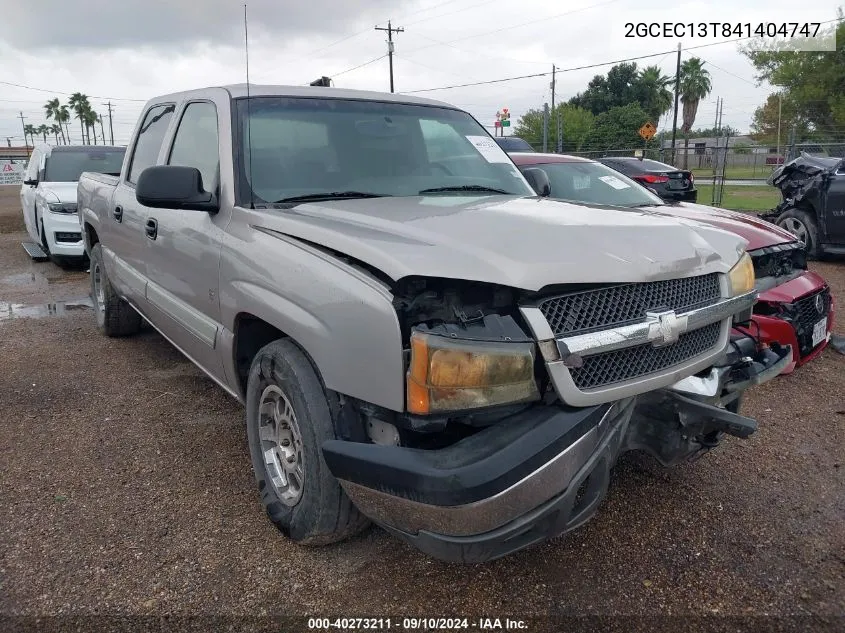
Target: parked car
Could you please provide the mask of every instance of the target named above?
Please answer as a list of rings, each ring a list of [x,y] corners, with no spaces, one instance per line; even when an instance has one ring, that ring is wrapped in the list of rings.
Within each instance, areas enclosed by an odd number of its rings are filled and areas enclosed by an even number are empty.
[[[747,248],[755,267],[756,286],[760,294],[754,308],[753,327],[747,330],[767,343],[774,341],[791,346],[795,356],[782,373],[788,373],[818,356],[828,343],[834,324],[834,302],[828,285],[820,275],[808,270],[803,245],[790,233],[754,216],[691,203],[664,204],[661,199],[633,181],[597,162],[572,156],[554,154],[524,153],[511,156],[521,170],[542,168],[549,180],[551,197],[593,205],[606,205],[652,211],[706,223],[734,233],[748,242]]]
[[[534,149],[528,142],[521,138],[513,136],[498,136],[493,137],[500,147],[507,152],[534,152]]]
[[[625,175],[650,189],[664,200],[672,202],[679,201],[696,202],[698,193],[694,185],[694,176],[692,172],[687,170],[680,170],[670,165],[649,159],[628,157],[608,157],[597,159],[603,164]]]
[[[125,148],[108,146],[78,146],[68,145],[52,146],[44,144],[35,147],[28,162],[20,195],[23,217],[28,235],[55,263],[62,264],[85,258],[85,252],[77,215],[77,182],[84,171],[101,171],[105,173],[119,173]]]
[[[401,95],[312,87],[237,86],[167,94],[146,103],[119,176],[84,173],[78,186],[79,219],[91,261],[91,285],[98,327],[108,336],[133,335],[145,318],[231,395],[245,403],[248,442],[261,499],[272,522],[297,543],[319,544],[342,540],[372,520],[433,556],[458,561],[487,561],[575,528],[594,515],[608,488],[610,468],[623,450],[643,449],[668,466],[698,457],[716,445],[724,433],[748,438],[757,423],[737,412],[738,398],[749,385],[773,378],[789,360],[790,348],[760,348],[748,337],[730,335],[731,323],[747,321],[755,298],[753,265],[741,239],[721,230],[663,215],[601,210],[539,198],[503,150],[470,114],[443,103]],[[432,142],[440,149],[436,161],[427,150]]]
[[[772,212],[761,216],[787,230],[804,243],[810,258],[818,258],[825,254],[845,254],[845,158],[815,157],[805,154],[776,169],[767,182],[781,190],[783,200]]]

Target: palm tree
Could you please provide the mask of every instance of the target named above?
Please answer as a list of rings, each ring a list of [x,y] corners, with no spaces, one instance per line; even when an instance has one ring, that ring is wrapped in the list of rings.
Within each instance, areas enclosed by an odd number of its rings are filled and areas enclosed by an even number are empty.
[[[684,168],[688,166],[688,154],[689,132],[693,127],[697,113],[699,102],[711,92],[712,86],[709,72],[704,67],[704,62],[699,58],[693,57],[682,62],[680,76],[680,98],[683,104],[682,114],[683,118],[682,131],[685,135]]]
[[[47,120],[52,119],[58,123],[61,108],[61,104],[58,98],[55,98],[48,101],[44,106],[46,116]],[[60,128],[61,133],[64,141],[64,130]],[[58,145],[58,138],[55,139]]]
[[[68,124],[70,120],[70,113],[67,105],[61,105],[58,112],[57,116],[57,120],[61,126],[63,123],[66,134],[62,133],[65,137],[67,145],[71,143],[71,141]]]
[[[45,124],[42,124],[37,128],[36,133],[41,134],[45,143],[47,142],[46,135],[51,132],[51,128]]]
[[[93,144],[97,145],[96,124],[98,120],[96,112],[88,105],[83,113],[86,130],[94,130],[93,131]],[[91,132],[89,131],[88,135],[89,143],[91,138]]]
[[[78,92],[72,94],[68,102],[69,107],[75,112],[75,116],[79,119],[81,132],[83,139],[83,143],[85,143],[86,135],[86,129],[84,120],[85,116],[85,111],[90,108],[90,103],[87,96]]]
[[[31,124],[27,124],[24,126],[25,138],[25,143],[29,144],[29,140],[33,141],[31,143],[34,147],[34,136],[37,132],[36,128]],[[27,135],[30,138],[27,141]]]
[[[641,101],[652,122],[656,125],[662,115],[671,108],[673,101],[673,94],[667,88],[674,80],[670,77],[663,75],[659,66],[648,66],[641,70],[639,76],[639,84],[642,94]]]
[[[61,125],[53,123],[50,127],[51,132],[54,134],[56,140],[56,144],[59,145],[59,134],[61,133],[63,137],[64,135]]]

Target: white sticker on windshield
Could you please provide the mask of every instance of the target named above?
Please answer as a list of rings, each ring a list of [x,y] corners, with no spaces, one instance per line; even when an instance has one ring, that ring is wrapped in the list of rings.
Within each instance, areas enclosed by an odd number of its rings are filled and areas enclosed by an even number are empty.
[[[614,176],[603,176],[598,179],[615,189],[620,190],[630,188],[630,185],[622,181]]]
[[[491,137],[467,135],[466,138],[485,159],[490,163],[507,163],[511,161],[507,155]]]

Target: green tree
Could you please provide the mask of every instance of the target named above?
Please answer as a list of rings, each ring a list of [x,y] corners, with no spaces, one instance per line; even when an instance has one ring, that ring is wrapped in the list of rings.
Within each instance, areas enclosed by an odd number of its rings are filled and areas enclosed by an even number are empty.
[[[743,51],[757,70],[757,81],[764,81],[783,89],[784,109],[789,103],[790,111],[795,113],[798,126],[803,118],[810,129],[825,135],[841,134],[845,124],[845,39],[845,15],[841,8],[838,12],[840,24],[828,28],[827,33],[835,36],[838,43],[837,50],[814,52],[789,50],[786,46],[749,45]]]
[[[563,151],[578,151],[583,143],[592,126],[595,117],[588,111],[582,108],[568,104],[558,104],[555,108],[554,112],[550,111],[548,134],[548,146],[550,151],[554,151],[557,144],[557,114],[561,113],[563,132]],[[536,108],[528,111],[519,119],[514,129],[514,135],[524,139],[536,147],[542,147],[543,133],[543,108]]]
[[[627,105],[615,107],[597,116],[591,129],[584,142],[583,149],[591,151],[604,151],[612,149],[629,149],[642,147],[643,140],[638,133],[639,129],[650,117],[638,103],[631,103]]]
[[[97,145],[97,137],[96,126],[98,119],[96,112],[88,105],[84,111],[83,115],[86,129],[88,133],[89,143],[91,139],[91,133],[93,130],[93,144]]]
[[[681,129],[685,136],[684,167],[687,168],[688,160],[689,133],[695,121],[699,104],[710,92],[712,88],[709,72],[704,67],[704,62],[699,58],[693,57],[684,61],[681,66],[679,91],[681,101],[683,105],[682,112],[683,123]]]
[[[56,122],[60,122],[62,105],[58,98],[53,98],[47,102],[44,106],[46,118],[49,120],[51,119]],[[59,125],[61,132],[63,142],[64,140],[64,130]],[[58,145],[58,137],[56,141]]]
[[[638,101],[641,96],[639,89],[639,75],[636,63],[622,63],[612,67],[606,76],[596,75],[589,82],[586,90],[571,98],[569,103],[588,110],[596,116],[613,108]]]
[[[65,132],[64,134],[67,145],[71,143],[71,139],[69,129],[70,114],[69,109],[67,105],[61,105],[56,116],[57,121],[61,126],[63,123]]]
[[[46,135],[51,132],[51,128],[45,124],[40,124],[36,130],[36,133],[42,135],[43,140],[45,143],[47,142]]]
[[[640,71],[637,82],[637,100],[649,116],[650,120],[656,127],[661,116],[671,108],[673,103],[673,93],[666,87],[673,83],[673,78],[663,75],[658,66],[648,66]]]
[[[714,127],[708,128],[697,128],[690,131],[688,136],[691,138],[706,138],[722,136],[730,136],[734,137],[740,135],[739,130],[728,125],[725,125],[718,129]]]
[[[81,93],[78,92],[71,95],[68,102],[70,109],[74,111],[76,118],[79,119],[82,138],[82,142],[86,143],[86,138],[85,114],[86,110],[90,109],[90,103],[88,97]]]
[[[25,138],[25,143],[29,144],[30,140],[33,147],[35,143],[34,138],[34,134],[38,133],[36,127],[31,124],[27,124],[24,126]]]
[[[752,147],[749,143],[741,142],[733,144],[732,148],[733,152],[738,155],[747,155],[752,153]]]
[[[55,123],[50,126],[50,131],[54,134],[56,141],[57,146],[59,142],[59,135],[61,132],[63,136],[63,131],[62,127],[58,124]]]
[[[809,121],[804,116],[800,115],[794,103],[788,94],[783,95],[782,103],[779,103],[779,97],[777,93],[768,96],[766,102],[755,110],[753,119],[750,128],[751,137],[761,142],[769,144],[776,144],[778,133],[778,122],[780,117],[781,141],[785,144],[789,135],[794,126],[796,132],[796,137],[803,139],[809,137],[810,127]]]

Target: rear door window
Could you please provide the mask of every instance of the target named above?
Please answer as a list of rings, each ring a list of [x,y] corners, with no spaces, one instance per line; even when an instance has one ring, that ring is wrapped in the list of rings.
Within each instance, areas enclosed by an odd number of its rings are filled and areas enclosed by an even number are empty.
[[[209,102],[194,102],[187,106],[179,124],[171,150],[168,164],[180,166],[195,167],[200,171],[204,189],[213,192],[217,186],[219,163],[217,111],[215,105]]]
[[[175,110],[175,104],[163,104],[151,108],[145,117],[134,147],[127,179],[130,183],[135,184],[140,173],[148,167],[155,165],[167,130]]]

